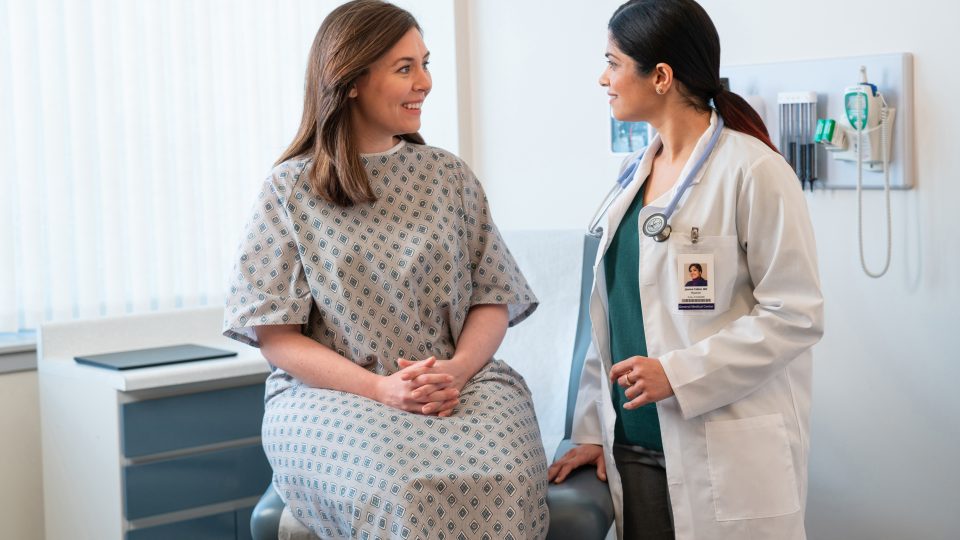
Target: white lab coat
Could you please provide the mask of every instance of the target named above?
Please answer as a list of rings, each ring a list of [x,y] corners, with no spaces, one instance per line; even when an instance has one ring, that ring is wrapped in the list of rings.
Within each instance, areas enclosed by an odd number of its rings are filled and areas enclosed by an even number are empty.
[[[715,148],[671,219],[673,233],[665,244],[640,234],[639,283],[648,356],[660,359],[676,395],[657,403],[665,456],[668,485],[677,540],[805,539],[804,514],[807,485],[808,441],[811,386],[811,347],[822,337],[822,303],[814,241],[806,203],[798,179],[784,159],[753,137],[725,128]],[[659,140],[655,138],[640,164],[633,182],[610,208],[594,267],[595,277],[590,304],[593,339],[583,369],[572,435],[574,443],[603,444],[608,480],[616,511],[618,536],[622,537],[622,487],[612,453],[615,417],[608,374],[612,364],[610,355],[606,290],[602,257],[629,205],[649,173]],[[688,313],[677,308],[682,276],[678,270],[677,253],[701,250],[713,254],[715,310]],[[717,122],[715,114],[680,177],[704,150]],[[671,190],[650,205],[664,207],[674,194]],[[691,227],[699,227],[699,242],[691,243]]]

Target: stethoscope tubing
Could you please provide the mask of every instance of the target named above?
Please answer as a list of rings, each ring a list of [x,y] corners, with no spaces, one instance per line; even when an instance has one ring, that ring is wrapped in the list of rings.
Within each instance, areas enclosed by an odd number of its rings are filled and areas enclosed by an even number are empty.
[[[653,237],[659,241],[665,241],[669,236],[669,221],[677,207],[681,198],[690,187],[693,181],[715,148],[724,125],[723,119],[718,114],[716,128],[710,138],[706,147],[680,185],[666,208],[661,212],[656,212],[663,216],[665,235],[650,234],[644,230],[645,235]],[[588,234],[598,236],[603,233],[599,223],[613,204],[634,179],[635,173],[645,153],[644,150],[632,161],[620,175],[615,184],[601,203],[588,228]]]
[[[600,204],[588,228],[588,233],[595,236],[599,236],[603,230],[599,226],[602,219],[617,198],[626,188],[629,184],[643,156],[642,152],[625,170]]]

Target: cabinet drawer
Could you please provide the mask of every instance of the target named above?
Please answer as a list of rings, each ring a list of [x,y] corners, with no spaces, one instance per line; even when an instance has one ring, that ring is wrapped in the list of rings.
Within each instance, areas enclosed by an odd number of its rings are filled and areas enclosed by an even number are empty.
[[[251,522],[253,507],[249,507],[247,508],[241,509],[236,512],[236,526],[237,532],[236,536],[237,540],[253,540],[251,526]]]
[[[256,437],[260,435],[264,406],[264,384],[246,386],[121,404],[120,420],[122,453],[128,457],[136,457],[166,451],[250,437]]]
[[[227,512],[211,516],[130,531],[126,534],[126,540],[236,540],[237,525],[235,512]]]
[[[221,450],[126,467],[123,478],[124,486],[125,516],[129,520],[260,495],[271,480],[271,470],[261,446],[256,445]]]

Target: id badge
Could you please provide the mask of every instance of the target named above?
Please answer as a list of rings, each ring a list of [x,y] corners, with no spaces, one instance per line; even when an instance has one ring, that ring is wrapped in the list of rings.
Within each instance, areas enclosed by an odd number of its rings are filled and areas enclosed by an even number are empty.
[[[685,311],[709,311],[715,309],[715,302],[714,283],[716,279],[713,253],[687,253],[679,254],[677,260],[677,266],[679,290],[678,299],[679,297],[678,309]]]

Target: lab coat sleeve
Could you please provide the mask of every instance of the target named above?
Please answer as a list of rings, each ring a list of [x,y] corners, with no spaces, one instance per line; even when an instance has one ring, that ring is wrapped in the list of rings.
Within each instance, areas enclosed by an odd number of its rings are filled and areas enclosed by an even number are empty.
[[[740,400],[758,388],[783,369],[795,358],[820,340],[823,329],[823,303],[819,280],[814,237],[805,199],[793,171],[780,156],[771,154],[757,160],[744,175],[738,196],[736,218],[739,243],[744,250],[756,303],[750,313],[732,321],[717,333],[688,347],[665,354],[660,359],[674,391],[684,418],[692,418]]]
[[[600,413],[597,407],[599,401],[602,397],[601,377],[604,377],[601,361],[595,343],[591,342],[583,365],[572,427],[571,440],[577,444],[603,444]]]

